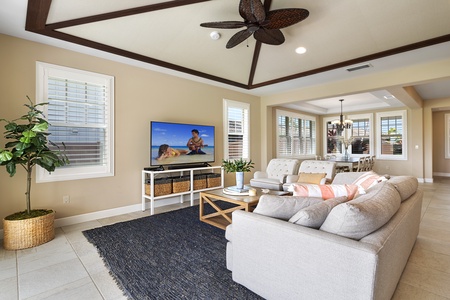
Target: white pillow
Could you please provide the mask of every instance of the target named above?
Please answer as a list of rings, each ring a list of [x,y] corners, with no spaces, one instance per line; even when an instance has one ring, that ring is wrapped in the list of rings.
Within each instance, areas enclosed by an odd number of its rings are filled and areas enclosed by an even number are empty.
[[[336,206],[349,200],[346,196],[341,196],[317,203],[307,207],[300,210],[293,216],[289,220],[289,222],[307,227],[319,229],[332,209]]]
[[[305,207],[324,201],[320,198],[286,196],[262,195],[259,200],[257,205],[253,212],[259,214],[279,219],[285,220],[289,220],[296,212]]]

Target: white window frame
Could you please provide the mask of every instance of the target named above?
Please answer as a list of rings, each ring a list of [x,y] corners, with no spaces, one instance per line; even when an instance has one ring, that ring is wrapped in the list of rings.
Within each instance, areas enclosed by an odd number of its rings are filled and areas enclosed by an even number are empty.
[[[50,173],[41,167],[37,166],[36,173],[36,183],[94,178],[114,176],[114,77],[112,76],[85,71],[56,65],[40,62],[36,62],[36,85],[37,93],[36,102],[39,103],[47,102],[48,96],[48,79],[50,76],[82,81],[99,83],[107,85],[107,98],[109,102],[107,106],[107,114],[108,118],[106,126],[107,133],[106,146],[107,151],[106,153],[107,157],[105,166],[79,166],[71,167],[70,164],[61,168],[57,168],[54,172]]]
[[[371,155],[371,157],[375,153],[373,133],[374,129],[373,120],[373,115],[374,114],[371,113],[367,114],[361,114],[349,115],[348,114],[347,119],[353,120],[364,119],[369,119],[369,143],[370,145],[368,154],[354,154],[352,151],[352,146],[349,147],[349,152],[352,156],[359,157]]]
[[[230,159],[229,154],[228,131],[229,122],[228,121],[228,108],[236,108],[244,110],[247,110],[246,116],[248,116],[246,120],[244,119],[243,129],[244,133],[243,143],[243,147],[242,151],[243,155],[242,159],[250,159],[250,104],[248,103],[224,99],[223,102],[223,118],[224,138],[224,159]]]
[[[405,109],[400,111],[392,111],[382,112],[376,113],[376,127],[377,155],[377,159],[388,160],[407,160],[407,151],[408,147],[407,138],[407,131],[408,127],[407,112]],[[382,154],[381,124],[381,118],[386,117],[393,117],[396,116],[401,116],[403,125],[402,142],[402,155],[394,155]]]
[[[317,134],[318,124],[317,119],[316,117],[304,114],[281,110],[277,109],[276,112],[275,129],[277,133],[276,136],[276,151],[277,157],[288,158],[292,157],[293,158],[300,158],[304,159],[316,157],[315,153],[303,155],[282,155],[280,154],[279,143],[278,124],[278,120],[280,116],[285,116],[293,118],[301,119],[305,120],[314,121],[315,123],[315,135],[314,139],[315,143],[315,151],[313,152],[317,152]]]

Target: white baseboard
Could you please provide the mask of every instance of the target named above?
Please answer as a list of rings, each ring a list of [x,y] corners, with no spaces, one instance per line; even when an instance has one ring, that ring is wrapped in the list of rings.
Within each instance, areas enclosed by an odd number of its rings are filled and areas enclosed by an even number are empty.
[[[55,219],[55,227],[62,227],[95,220],[119,215],[133,212],[142,211],[142,207],[141,203],[137,204],[105,210],[90,213],[68,217],[63,218]],[[180,197],[175,197],[171,198],[161,199],[155,202],[155,207],[158,207],[173,204],[180,203]],[[150,207],[150,202],[146,202],[145,208],[147,211]]]
[[[417,178],[417,179],[419,183],[424,183],[425,181],[425,179],[423,178]]]
[[[450,173],[436,172],[434,172],[433,175],[434,176],[446,177],[450,177]]]
[[[433,178],[425,178],[424,181],[426,183],[433,183],[433,181],[434,183]]]
[[[121,207],[99,211],[85,214],[55,219],[54,224],[55,228],[60,227],[72,225],[104,218],[111,217],[119,215],[133,212],[142,211],[141,207],[141,203],[137,204]],[[155,207],[158,207],[173,204],[180,203],[180,197],[176,197],[172,198],[168,198],[155,201]],[[2,228],[0,231],[0,239],[3,239],[4,234]],[[146,210],[150,209],[150,204],[148,201],[146,204]]]

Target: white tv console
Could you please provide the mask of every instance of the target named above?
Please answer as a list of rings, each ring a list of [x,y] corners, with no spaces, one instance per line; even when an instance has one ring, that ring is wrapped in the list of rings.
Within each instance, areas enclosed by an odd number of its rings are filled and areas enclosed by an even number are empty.
[[[190,195],[190,205],[193,206],[194,204],[194,194],[203,191],[215,189],[224,187],[224,169],[220,166],[210,166],[212,167],[189,168],[181,169],[177,169],[157,171],[150,171],[142,170],[142,211],[145,211],[145,207],[147,200],[150,200],[150,214],[153,215],[154,213],[154,201],[160,199],[173,197],[180,196],[180,203],[184,203],[184,195]],[[166,175],[166,177],[170,177],[172,174],[170,173],[176,173],[180,176],[189,174],[190,178],[190,187],[188,191],[176,193],[172,193],[164,195],[158,196],[154,196],[154,183],[157,175]],[[209,187],[202,189],[194,190],[194,175],[201,174],[206,171],[210,171],[214,173],[218,173],[217,170],[220,170],[221,180],[220,186]],[[145,187],[146,184],[150,184],[150,195],[146,194]]]

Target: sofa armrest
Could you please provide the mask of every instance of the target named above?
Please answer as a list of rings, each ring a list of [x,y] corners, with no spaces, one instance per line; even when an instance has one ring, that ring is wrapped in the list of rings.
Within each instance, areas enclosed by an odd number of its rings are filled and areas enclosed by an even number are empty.
[[[256,171],[253,176],[253,178],[257,179],[262,178],[268,178],[268,176],[267,172],[261,171]]]
[[[231,265],[233,280],[245,286],[265,298],[270,299],[349,299],[356,295],[358,299],[369,299],[373,292],[374,275],[377,267],[377,246],[349,239],[318,230],[308,228],[272,218],[243,211],[234,211],[233,216],[232,233],[228,236],[232,238],[229,244],[231,259]]]
[[[294,183],[298,181],[299,176],[297,175],[287,175],[286,180],[285,184],[286,183]]]

